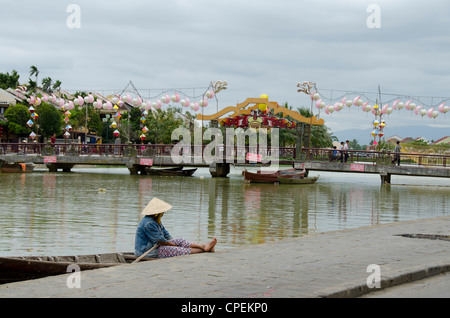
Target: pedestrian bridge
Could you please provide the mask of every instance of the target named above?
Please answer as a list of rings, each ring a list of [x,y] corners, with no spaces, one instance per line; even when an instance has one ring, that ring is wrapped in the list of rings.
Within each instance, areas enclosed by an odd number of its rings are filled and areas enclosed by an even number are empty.
[[[261,162],[261,157],[248,155],[257,154],[259,150],[246,147],[239,149],[235,147],[231,150],[219,147],[218,154],[206,160],[202,152],[205,148],[197,149],[193,146],[187,151],[191,156],[186,157],[181,161],[171,155],[174,145],[152,145],[130,144],[123,145],[109,144],[57,144],[53,146],[42,144],[0,144],[0,160],[8,162],[44,164],[51,172],[61,171],[68,172],[76,165],[105,165],[124,166],[128,168],[131,174],[146,174],[146,169],[151,166],[156,167],[180,166],[187,167],[207,167],[213,177],[226,177],[230,170],[230,165],[273,166],[278,164],[291,166],[309,171],[327,171],[334,172],[379,174],[383,183],[390,183],[392,175],[439,177],[450,178],[450,155],[407,153],[401,153],[401,166],[392,165],[393,154],[384,152],[371,152],[350,150],[347,162],[335,161],[330,160],[332,149],[303,148],[300,153],[296,153],[296,149],[291,147],[282,147],[270,149],[270,156]]]

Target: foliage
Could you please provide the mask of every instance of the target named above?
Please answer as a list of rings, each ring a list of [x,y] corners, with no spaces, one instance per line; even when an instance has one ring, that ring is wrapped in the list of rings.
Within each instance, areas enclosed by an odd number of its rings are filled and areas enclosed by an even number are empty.
[[[30,115],[26,106],[21,104],[17,104],[9,107],[5,112],[5,116],[8,120],[7,125],[8,131],[15,134],[19,136],[29,134],[30,130],[26,124],[29,119],[30,119]]]
[[[172,108],[169,108],[166,110],[157,109],[156,111],[150,113],[147,118],[146,125],[149,130],[147,134],[147,137],[151,143],[158,144],[171,144],[172,140],[171,136],[173,131],[181,125],[182,125],[183,121],[175,117],[176,110]]]
[[[149,111],[149,115],[146,117],[145,126],[149,129],[146,134],[147,138],[144,141],[154,144],[172,144],[173,142],[171,138],[172,131],[183,124],[183,120],[176,117],[177,109],[170,107],[166,110],[157,109]],[[137,136],[132,136],[139,138],[143,126],[140,121],[141,115],[139,109],[135,108],[130,111],[130,123],[132,130],[136,131],[138,132]],[[134,142],[141,142],[141,139],[135,139]]]
[[[15,88],[19,85],[19,81],[18,81],[20,76],[17,72],[16,70],[12,70],[11,74],[10,75],[8,71],[6,74],[2,73],[0,73],[0,88],[3,89],[11,88]]]
[[[92,107],[87,107],[87,115],[86,112],[86,107],[84,106],[75,105],[73,110],[69,111],[71,112],[70,120],[70,124],[73,130],[84,130],[86,126],[86,114],[87,116],[87,125],[88,131],[97,133],[101,134],[104,128],[102,122],[100,118],[100,111]]]
[[[332,136],[329,128],[325,125],[313,125],[311,128],[311,147],[318,148],[328,148],[332,146],[333,141],[337,137]],[[298,113],[307,118],[309,118],[313,116],[312,112],[308,109],[304,107],[300,108],[297,108]]]
[[[36,111],[39,116],[40,134],[46,137],[50,137],[54,134],[58,136],[61,134],[61,128],[63,124],[62,116],[61,112],[52,105],[48,103],[42,103],[37,107]]]

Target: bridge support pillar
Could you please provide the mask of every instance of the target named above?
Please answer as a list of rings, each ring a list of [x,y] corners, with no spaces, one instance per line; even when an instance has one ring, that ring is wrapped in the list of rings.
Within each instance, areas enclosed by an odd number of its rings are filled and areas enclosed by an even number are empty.
[[[61,170],[64,172],[70,172],[73,167],[76,164],[68,163],[49,163],[51,164],[46,164],[46,166],[49,170],[49,172],[58,172],[56,171]]]
[[[148,166],[134,164],[126,167],[129,169],[131,175],[138,175],[136,174],[146,175],[147,173],[146,169],[144,169]]]
[[[230,164],[228,163],[213,163],[209,165],[209,170],[212,177],[226,177],[230,171]]]
[[[384,172],[380,173],[380,175],[382,184],[390,184],[391,182],[391,174],[389,173]]]

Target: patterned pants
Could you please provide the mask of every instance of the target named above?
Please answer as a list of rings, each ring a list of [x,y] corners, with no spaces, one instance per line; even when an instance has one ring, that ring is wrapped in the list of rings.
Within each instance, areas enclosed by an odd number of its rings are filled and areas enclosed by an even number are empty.
[[[158,251],[158,258],[166,258],[184,255],[189,255],[191,252],[190,245],[191,247],[191,242],[187,241],[183,239],[173,239],[168,242],[170,242],[177,245],[178,246],[165,246],[163,245],[159,246]]]

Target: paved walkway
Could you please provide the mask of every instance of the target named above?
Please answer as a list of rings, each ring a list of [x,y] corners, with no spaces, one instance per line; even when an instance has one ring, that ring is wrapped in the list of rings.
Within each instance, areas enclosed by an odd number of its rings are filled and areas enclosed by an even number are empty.
[[[135,264],[127,264],[110,268],[81,272],[81,288],[68,288],[66,283],[69,274],[10,284],[0,285],[0,297],[134,297],[200,298],[297,297],[357,297],[374,290],[367,286],[367,279],[375,275],[377,271],[367,271],[369,265],[374,264],[379,266],[382,288],[414,281],[450,271],[450,241],[438,239],[423,239],[398,236],[400,234],[429,234],[450,236],[450,216],[437,218],[403,222],[318,234],[311,234],[300,238],[290,239],[259,245],[219,251],[215,253],[200,254]]]

